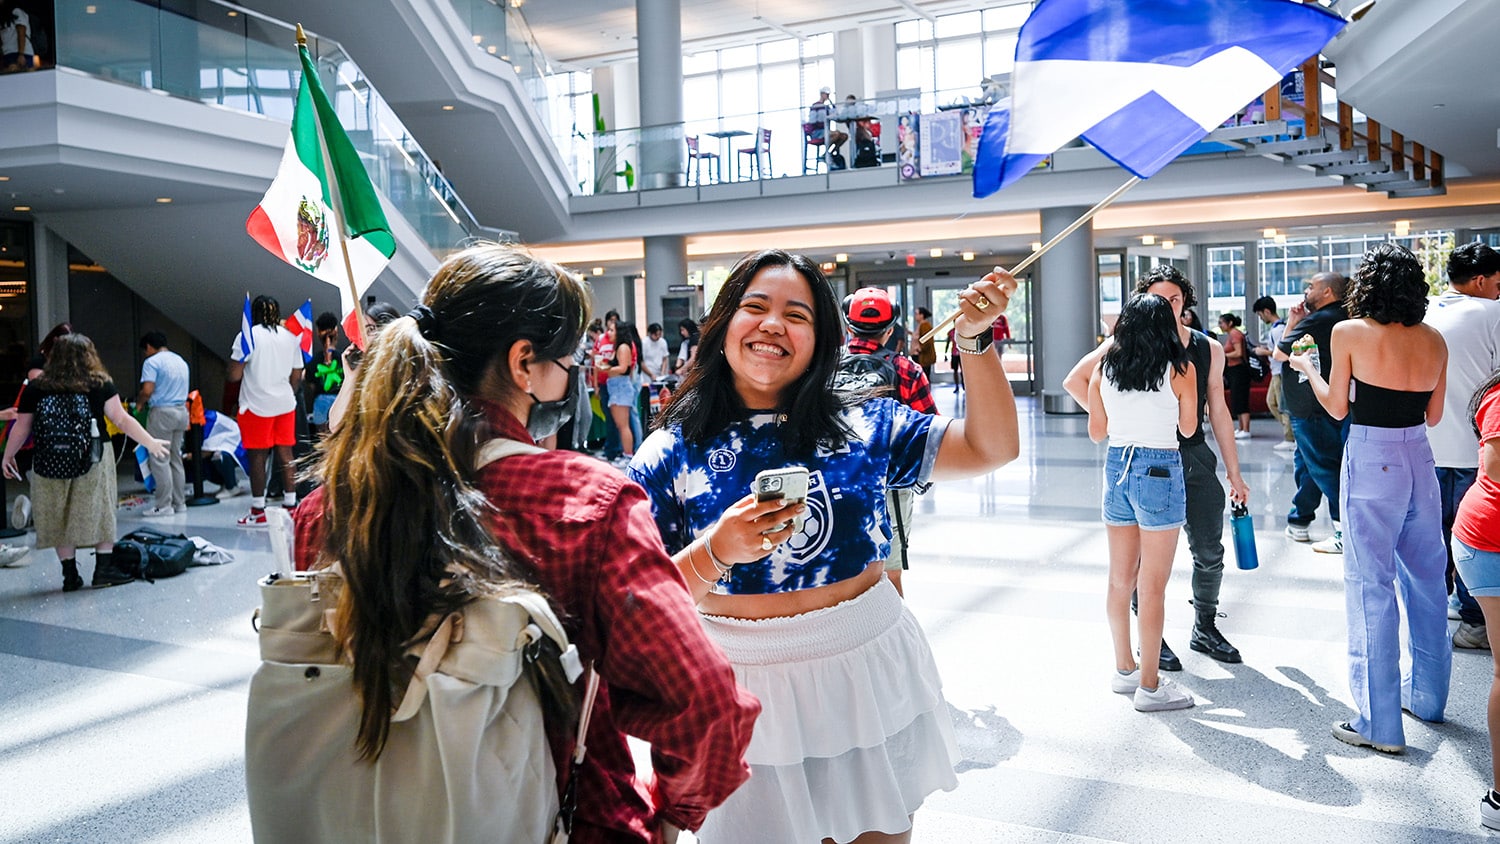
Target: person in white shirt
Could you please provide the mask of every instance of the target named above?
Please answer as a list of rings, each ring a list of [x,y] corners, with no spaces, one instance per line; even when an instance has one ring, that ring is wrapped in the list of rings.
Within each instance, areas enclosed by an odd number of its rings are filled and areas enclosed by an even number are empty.
[[[304,371],[299,338],[282,325],[278,302],[270,296],[259,296],[251,304],[251,337],[247,340],[241,331],[232,347],[228,380],[241,382],[237,422],[249,457],[252,501],[250,512],[238,520],[240,526],[258,527],[267,525],[265,511],[268,460],[273,447],[281,464],[284,494],[283,505],[289,508],[296,505],[295,478],[292,449],[295,444],[295,390]]]
[[[650,381],[661,381],[668,375],[667,361],[670,353],[669,347],[663,336],[663,328],[660,323],[651,323],[648,327],[648,336],[642,343],[642,370]]]
[[[1262,366],[1269,364],[1271,376],[1266,395],[1267,406],[1271,414],[1281,422],[1284,430],[1284,440],[1273,447],[1276,451],[1290,453],[1295,451],[1295,441],[1291,429],[1290,416],[1283,407],[1281,383],[1284,363],[1274,357],[1273,351],[1283,338],[1286,323],[1279,315],[1275,299],[1269,296],[1261,296],[1253,305],[1254,314],[1269,328],[1253,351],[1255,355],[1264,359]]]
[[[1478,386],[1500,367],[1500,261],[1500,253],[1477,240],[1454,249],[1448,263],[1449,288],[1428,306],[1424,322],[1441,334],[1448,347],[1444,414],[1439,422],[1428,429],[1428,438],[1433,454],[1440,492],[1449,589],[1459,604],[1460,623],[1452,638],[1455,647],[1467,649],[1489,649],[1487,631],[1480,605],[1472,598],[1454,566],[1451,549],[1452,528],[1459,503],[1477,478],[1479,442],[1472,426],[1468,403]]]
[[[16,0],[0,0],[0,72],[10,72],[34,69],[34,49],[31,36],[31,25],[28,14],[20,8]]]

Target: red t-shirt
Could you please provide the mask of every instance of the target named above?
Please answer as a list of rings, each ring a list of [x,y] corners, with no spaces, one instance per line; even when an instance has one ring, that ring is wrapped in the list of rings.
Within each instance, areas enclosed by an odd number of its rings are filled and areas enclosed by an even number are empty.
[[[1487,442],[1493,447],[1500,446],[1500,395],[1500,387],[1490,389],[1481,402],[1476,419],[1479,430],[1480,448],[1480,469],[1476,480],[1462,499],[1455,518],[1453,535],[1472,548],[1500,554],[1500,478],[1487,476],[1484,469],[1484,449]]]

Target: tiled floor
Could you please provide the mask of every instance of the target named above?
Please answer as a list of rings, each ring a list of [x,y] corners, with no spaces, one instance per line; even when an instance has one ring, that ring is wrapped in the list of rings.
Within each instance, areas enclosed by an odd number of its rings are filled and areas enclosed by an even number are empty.
[[[1429,725],[1407,719],[1407,755],[1393,759],[1339,744],[1328,735],[1329,725],[1352,714],[1347,688],[1340,558],[1320,555],[1280,534],[1290,490],[1291,460],[1272,450],[1280,431],[1268,420],[1255,420],[1256,438],[1239,443],[1258,531],[1260,569],[1226,571],[1219,626],[1245,654],[1244,665],[1224,666],[1188,650],[1190,561],[1181,549],[1168,596],[1167,637],[1187,666],[1178,678],[1201,702],[1192,710],[1143,716],[1107,687],[1112,658],[1103,611],[1106,547],[1097,508],[1102,448],[1088,442],[1079,418],[1047,417],[1023,402],[1023,454],[1013,465],[982,479],[942,484],[919,500],[906,597],[926,627],[941,667],[964,755],[957,791],[933,796],[917,817],[915,842],[1220,841],[1452,842],[1483,839],[1476,806],[1490,773],[1484,704],[1492,670],[1489,652],[1456,652],[1447,724]],[[174,524],[239,553],[238,561],[165,581],[63,595],[53,553],[40,551],[30,567],[0,570],[0,841],[220,842],[249,840],[241,765],[245,691],[258,656],[249,617],[257,602],[256,579],[271,569],[268,535],[233,527],[245,499],[191,511]],[[953,393],[944,385],[937,394],[945,412],[953,411]],[[1329,532],[1325,519],[1314,526],[1315,539]]]

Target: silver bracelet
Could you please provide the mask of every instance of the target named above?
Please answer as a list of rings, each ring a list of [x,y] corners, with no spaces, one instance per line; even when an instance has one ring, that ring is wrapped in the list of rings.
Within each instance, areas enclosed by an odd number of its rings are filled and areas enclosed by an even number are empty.
[[[705,532],[704,539],[704,545],[711,562],[714,566],[721,574],[727,572],[732,568],[734,564],[726,565],[717,557],[712,548],[711,543],[711,536]]]

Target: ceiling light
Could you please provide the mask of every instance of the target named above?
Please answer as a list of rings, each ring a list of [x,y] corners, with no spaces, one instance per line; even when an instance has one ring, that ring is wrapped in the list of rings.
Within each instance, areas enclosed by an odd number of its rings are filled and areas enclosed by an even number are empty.
[[[939,258],[943,257],[944,251],[940,248],[932,248],[929,253],[931,258]]]
[[[234,17],[238,16],[238,12],[234,10],[230,10],[226,13],[228,17]]]
[[[97,13],[97,6],[93,5],[87,5],[85,8],[85,14],[92,15]]]
[[[1154,235],[1145,235],[1140,238],[1142,245],[1148,246],[1156,244],[1156,239]]]
[[[18,212],[28,212],[32,210],[31,206],[25,205],[17,205],[13,207],[13,211]]]
[[[1394,222],[1394,232],[1397,237],[1405,237],[1409,235],[1410,231],[1410,221],[1406,220],[1398,220]]]
[[[603,267],[592,267],[592,275],[597,276],[602,276],[605,271]]]
[[[962,260],[967,262],[975,260],[975,253],[971,251],[963,251],[961,255]]]
[[[514,67],[515,72],[520,73],[522,70],[522,66],[518,64],[517,63]]]
[[[1162,249],[1167,250],[1171,250],[1175,248],[1175,241],[1168,239],[1162,240],[1160,245]]]
[[[4,182],[8,181],[12,178],[8,176],[0,175],[0,182]]]
[[[483,36],[479,34],[476,34],[472,36],[473,43],[477,45],[481,44],[483,40]]]
[[[155,200],[156,203],[161,204],[169,204],[174,200],[170,197],[157,197]]]
[[[440,108],[445,111],[453,111],[455,108],[455,106],[451,105],[444,105]]]
[[[835,262],[840,263],[847,263],[849,259],[848,253],[837,253],[834,257]]]
[[[1034,252],[1040,251],[1041,247],[1043,245],[1041,241],[1033,241],[1030,245],[1031,251]]]
[[[497,48],[495,45],[491,45],[486,48],[488,54],[493,55],[497,54]]]
[[[827,273],[835,271],[836,266],[833,262],[825,262],[820,265],[823,272]]]
[[[509,61],[509,59],[508,55],[501,55],[500,58],[503,61]]]
[[[1265,228],[1262,233],[1263,238],[1269,239],[1273,239],[1277,237],[1277,229],[1273,227],[1269,228]]]

